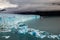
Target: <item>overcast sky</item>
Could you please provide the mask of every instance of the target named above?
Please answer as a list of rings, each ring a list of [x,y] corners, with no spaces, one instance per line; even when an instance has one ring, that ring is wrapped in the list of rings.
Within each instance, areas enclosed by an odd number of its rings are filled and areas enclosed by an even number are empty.
[[[52,5],[52,3],[59,3],[60,1],[60,0],[0,0],[0,7],[1,9],[8,8],[17,8],[18,7],[17,11],[18,10],[60,10],[60,5]]]

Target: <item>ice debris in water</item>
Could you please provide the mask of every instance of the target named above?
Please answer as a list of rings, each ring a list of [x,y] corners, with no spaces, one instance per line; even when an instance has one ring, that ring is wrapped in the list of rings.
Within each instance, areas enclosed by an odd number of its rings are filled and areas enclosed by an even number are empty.
[[[2,36],[3,38],[7,39],[11,36]]]
[[[32,28],[28,28],[28,26],[22,23],[23,24],[19,23],[18,24],[18,29],[17,27],[18,33],[25,34],[27,33],[31,35],[42,39],[46,37],[47,38],[51,38],[53,39],[58,38],[56,39],[60,40],[60,35],[54,35],[48,32],[44,31],[40,31],[36,29]]]
[[[16,32],[20,34],[26,34],[27,33],[31,35],[42,39],[46,37],[46,38],[52,38],[53,39],[57,38],[58,40],[60,40],[60,34],[59,35],[54,35],[49,33],[49,32],[46,32],[46,31],[41,31],[33,28],[28,28],[28,26],[25,24],[21,22],[27,21],[29,19],[30,20],[31,19],[39,18],[40,16],[37,17],[37,16],[32,16],[33,17],[29,16],[29,18],[28,17],[25,17],[25,16],[20,19],[21,16],[13,16],[12,15],[10,16],[8,15],[8,16],[7,15],[0,15],[0,26],[4,28],[2,30],[7,31],[7,30],[11,30],[11,32],[16,33]],[[1,36],[5,38],[8,39],[10,36]],[[21,20],[21,19],[23,19]],[[24,18],[25,17],[25,18]],[[10,28],[11,27],[11,28]],[[0,31],[1,32],[1,31]]]
[[[59,40],[60,40],[60,34],[58,35],[54,35],[50,33],[45,31],[41,31],[33,28],[27,28],[29,27],[25,24],[21,22],[19,22],[15,25],[18,27],[13,27],[11,30],[11,32],[15,33],[16,32],[19,34],[27,34],[27,33],[35,37],[43,39],[44,38],[54,39],[57,38]],[[6,39],[7,39],[11,36],[1,36],[4,37]]]
[[[46,37],[47,32],[43,31],[35,30],[37,29],[29,28],[31,29],[27,31],[30,31],[28,33],[36,37],[42,38]],[[45,34],[44,35],[44,33],[45,33]]]
[[[39,37],[40,36],[39,31],[40,30],[36,30],[32,28],[31,28],[27,31],[30,31],[28,33],[34,36]]]
[[[18,33],[24,33],[24,34],[29,31],[27,30],[28,28],[28,26],[23,23],[18,22],[20,23],[18,23],[18,29],[17,27]]]
[[[7,32],[11,32],[11,28],[13,30],[17,29],[18,22],[19,23],[20,22],[24,22],[36,19],[40,18],[40,15],[24,15],[12,14],[5,13],[1,13],[0,16],[0,32]],[[20,29],[18,32],[24,33],[22,32],[28,31],[24,29],[26,29],[26,27],[23,27],[27,25],[22,25],[22,23],[19,24],[20,26],[20,27],[18,25],[18,29]],[[21,24],[23,28],[19,28],[21,27],[21,26]],[[17,24],[17,25],[16,26],[16,24]],[[3,31],[1,31],[1,30],[2,30]],[[21,30],[22,30],[22,31],[21,32]]]
[[[42,39],[48,35],[50,33],[44,32],[46,31],[41,31],[31,28],[32,29],[28,30],[29,32],[28,33],[36,37],[42,38]]]
[[[59,36],[58,35],[54,35],[49,33],[45,31],[38,31],[34,30],[30,32],[28,32],[28,33],[36,37],[38,37],[42,39],[46,37],[47,38],[51,38],[53,39],[58,38],[56,39],[60,40]]]

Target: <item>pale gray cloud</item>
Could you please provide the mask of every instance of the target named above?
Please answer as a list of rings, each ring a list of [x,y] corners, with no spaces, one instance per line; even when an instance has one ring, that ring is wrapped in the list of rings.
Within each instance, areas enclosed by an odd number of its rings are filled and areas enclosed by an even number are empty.
[[[60,5],[54,5],[52,3],[59,3],[60,2],[60,0],[4,0],[2,1],[0,0],[0,5],[2,5],[2,6],[0,6],[0,8],[9,8],[12,7],[11,9],[9,9],[9,10],[7,9],[8,11],[13,11],[14,10],[14,11],[18,11],[19,10],[19,11],[32,11],[32,10],[35,11],[35,10],[41,10],[41,11],[47,10],[48,12],[49,10],[60,10]],[[14,8],[15,6],[16,8]],[[16,9],[16,10],[15,10]]]
[[[12,7],[16,7],[19,6],[15,4],[11,4],[9,1],[5,0],[0,0],[0,9],[2,9]]]

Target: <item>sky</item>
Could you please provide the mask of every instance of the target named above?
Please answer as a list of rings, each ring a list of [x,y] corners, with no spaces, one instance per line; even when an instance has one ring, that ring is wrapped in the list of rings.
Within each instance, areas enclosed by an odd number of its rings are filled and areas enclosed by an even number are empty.
[[[19,6],[15,4],[11,4],[9,1],[5,0],[0,0],[0,9],[2,9],[12,7],[16,7]]]
[[[60,1],[60,0],[56,1],[57,0],[0,0],[0,9],[8,8],[17,8],[17,10],[25,10],[23,11],[28,10],[28,11],[33,10],[48,10],[46,11],[51,10],[60,10],[60,5],[52,5],[52,3],[59,3]],[[10,11],[12,9],[8,10]],[[15,9],[13,9],[13,10],[14,10]]]

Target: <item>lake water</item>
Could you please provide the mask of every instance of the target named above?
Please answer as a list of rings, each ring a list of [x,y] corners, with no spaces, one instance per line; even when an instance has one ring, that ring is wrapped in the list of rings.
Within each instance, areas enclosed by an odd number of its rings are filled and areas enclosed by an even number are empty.
[[[31,20],[24,22],[29,26],[27,27],[37,29],[41,31],[46,31],[50,33],[56,34],[60,34],[60,30],[59,32],[60,28],[60,17],[42,17],[39,19],[34,20],[36,19],[32,20]],[[0,40],[57,40],[59,39],[55,39],[49,38],[51,39],[44,37],[46,38],[40,39],[42,38],[38,38],[27,33],[25,34],[12,33],[8,33],[10,32],[6,33],[0,33],[0,38]],[[6,39],[3,37],[1,37],[2,36],[5,35],[9,36],[8,35],[11,37],[7,39]]]

